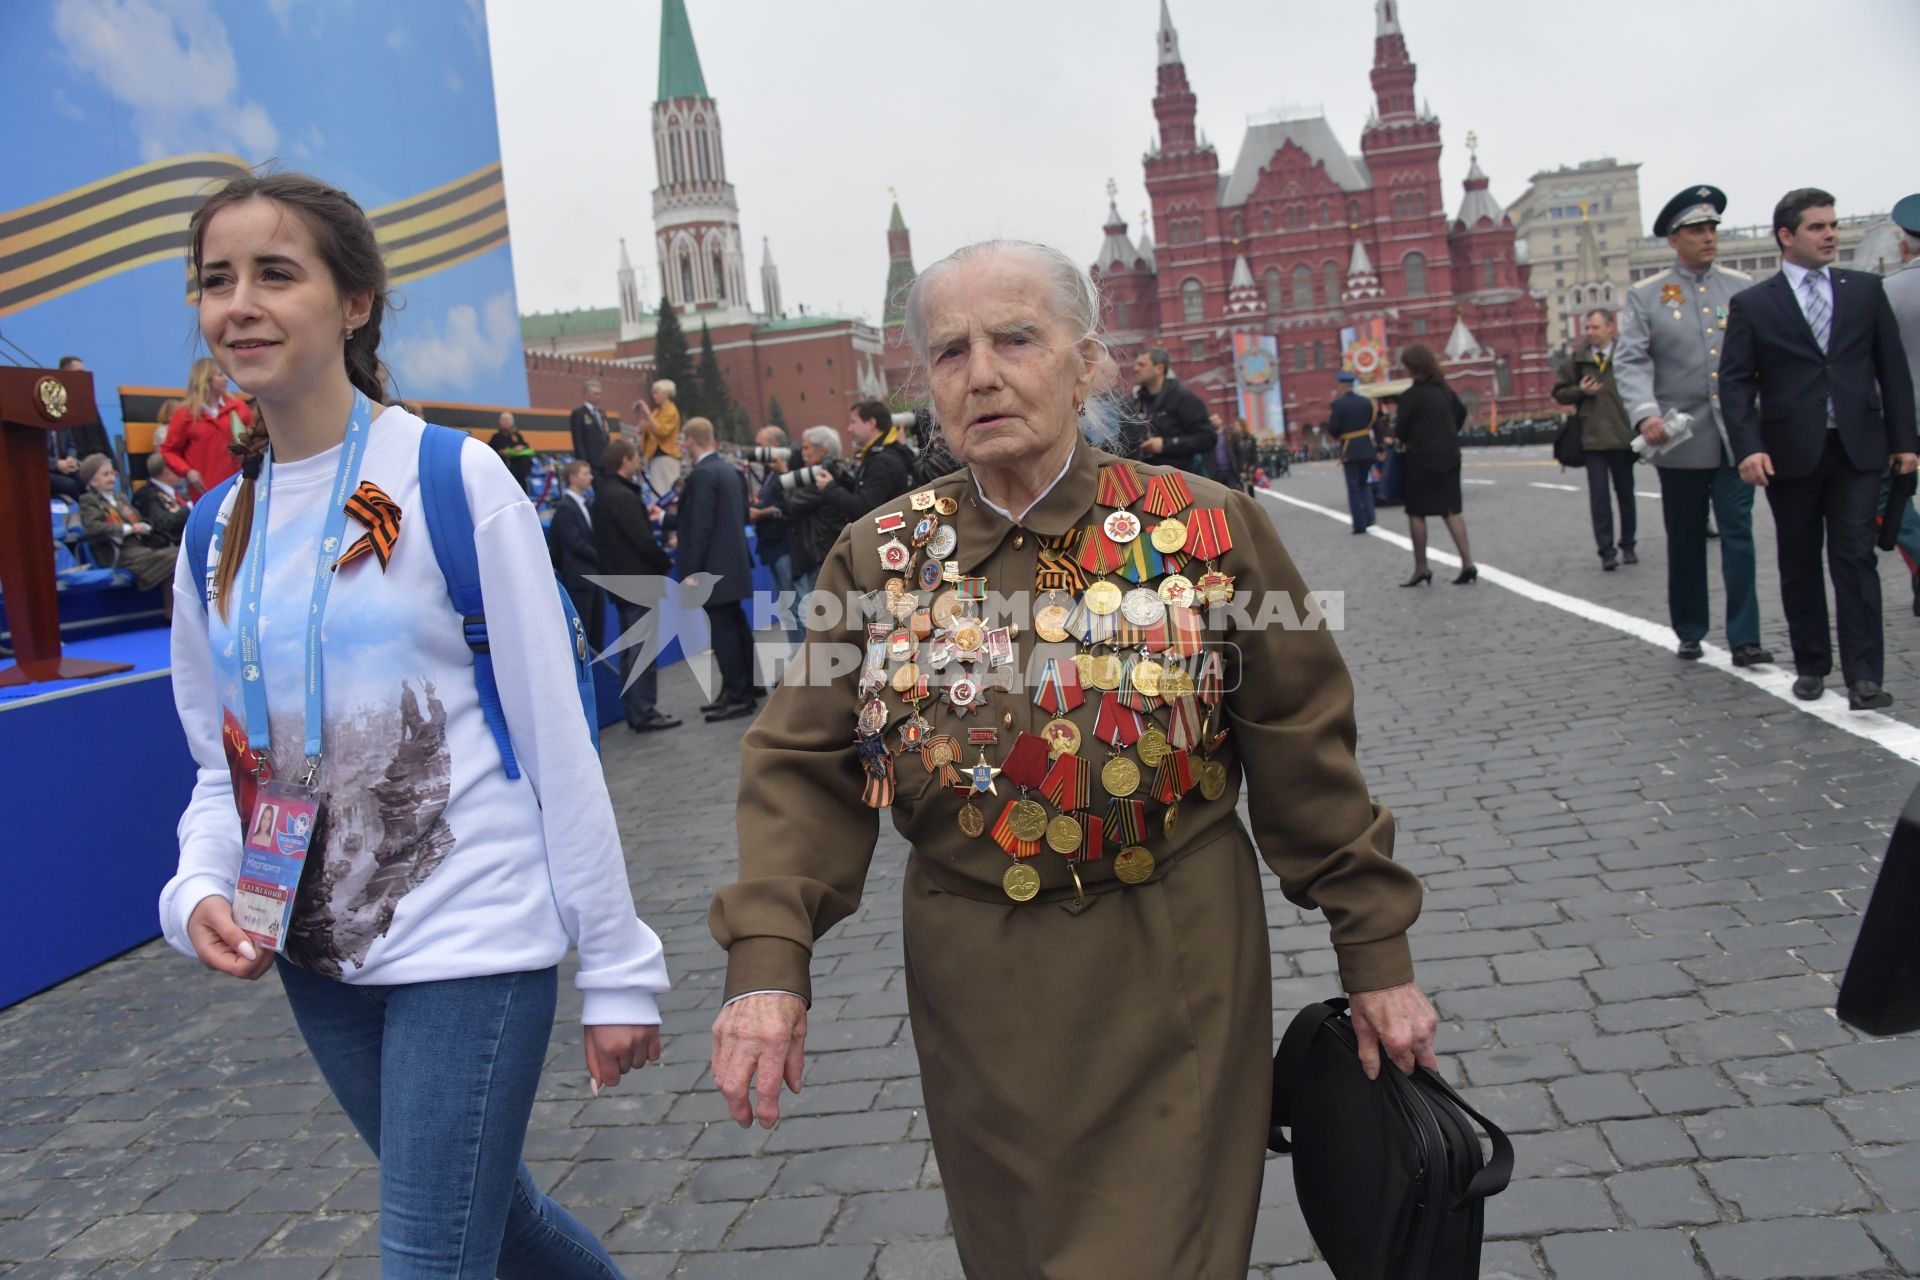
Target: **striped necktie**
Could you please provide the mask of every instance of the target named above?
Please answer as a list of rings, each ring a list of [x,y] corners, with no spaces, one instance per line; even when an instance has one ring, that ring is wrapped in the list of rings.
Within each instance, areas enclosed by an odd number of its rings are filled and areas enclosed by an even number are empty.
[[[1827,277],[1824,272],[1809,272],[1802,278],[1802,290],[1806,317],[1818,344],[1823,351],[1829,349],[1831,329],[1831,306],[1826,295],[1825,282]]]

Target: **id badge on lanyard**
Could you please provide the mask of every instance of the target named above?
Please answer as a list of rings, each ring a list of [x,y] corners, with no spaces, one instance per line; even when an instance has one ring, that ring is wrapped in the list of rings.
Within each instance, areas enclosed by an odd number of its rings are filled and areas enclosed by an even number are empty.
[[[345,530],[346,503],[356,489],[372,420],[371,403],[357,391],[321,536],[305,632],[305,679],[304,772],[298,781],[270,780],[269,755],[271,744],[260,623],[271,490],[271,467],[262,467],[241,581],[239,643],[242,695],[251,764],[260,781],[243,829],[242,860],[233,903],[235,920],[255,944],[283,952],[306,857],[321,820],[321,801],[314,786],[324,749],[323,623],[334,575],[334,554]]]

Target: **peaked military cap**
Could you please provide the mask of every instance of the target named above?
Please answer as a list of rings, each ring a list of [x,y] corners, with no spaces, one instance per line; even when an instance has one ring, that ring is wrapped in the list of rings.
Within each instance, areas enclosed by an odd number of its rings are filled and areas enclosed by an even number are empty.
[[[1891,216],[1892,221],[1908,234],[1920,235],[1920,192],[1903,197],[1893,205]]]
[[[1703,222],[1720,223],[1727,201],[1727,195],[1716,187],[1702,184],[1682,191],[1667,202],[1653,222],[1653,234],[1657,237],[1669,236],[1676,228]]]

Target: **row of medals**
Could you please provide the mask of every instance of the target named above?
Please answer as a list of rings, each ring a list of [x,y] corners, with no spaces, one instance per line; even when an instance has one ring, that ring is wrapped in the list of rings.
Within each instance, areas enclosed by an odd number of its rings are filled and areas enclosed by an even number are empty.
[[[883,586],[885,609],[900,626],[868,624],[869,659],[861,671],[858,735],[866,759],[907,753],[927,741],[932,727],[919,710],[926,693],[920,658],[937,671],[957,660],[965,669],[943,691],[958,716],[984,706],[990,679],[977,673],[1015,664],[1011,627],[990,628],[984,618],[985,580],[964,578],[954,557],[958,543],[955,527],[940,521],[957,513],[957,499],[921,492],[909,497],[915,516],[908,546],[893,538],[878,549],[882,565],[891,575]],[[1104,693],[1120,690],[1124,679],[1148,704],[1145,727],[1135,744],[1139,765],[1114,742],[1100,772],[1102,789],[1112,798],[1126,799],[1138,792],[1143,779],[1140,763],[1156,770],[1173,750],[1167,732],[1151,719],[1154,707],[1197,692],[1193,674],[1181,665],[1154,662],[1145,651],[1126,675],[1119,653],[1081,649],[1072,658],[1081,687]],[[1124,590],[1104,576],[1086,586],[1079,600],[1089,613],[1103,617],[1118,613],[1135,627],[1150,627],[1170,618],[1171,611],[1227,603],[1233,594],[1233,578],[1210,568],[1197,582],[1178,572],[1163,574],[1155,585]],[[1009,815],[1009,832],[1019,840],[1044,842],[1072,866],[1082,857],[1099,858],[1098,850],[1083,853],[1084,829],[1071,813],[1052,815],[1023,788]],[[1162,518],[1148,534],[1133,512],[1121,507],[1082,533],[1091,537],[1096,527],[1120,545],[1144,534],[1163,556],[1179,553],[1187,543],[1187,526],[1177,518]],[[986,816],[972,797],[991,792],[1000,769],[987,762],[984,741],[956,822],[969,839],[986,834]],[[1226,767],[1211,757],[1226,734],[1213,735],[1214,704],[1206,706],[1199,737],[1203,755],[1195,780],[1204,798],[1216,801],[1226,791]],[[1156,860],[1146,846],[1132,843],[1115,854],[1114,875],[1125,884],[1141,884],[1153,875]],[[1041,640],[1059,644],[1074,638],[1067,627],[1073,610],[1056,599],[1035,612],[1032,627]],[[1037,870],[1016,857],[1001,879],[1003,891],[1015,902],[1036,898],[1042,883]],[[1078,751],[1084,740],[1080,729],[1062,714],[1044,728],[1050,761]],[[911,712],[901,725],[898,751],[887,753],[882,737],[890,715],[879,691],[887,686],[902,697]],[[953,745],[940,741],[922,759],[930,773],[954,765]],[[1171,838],[1180,812],[1177,797],[1162,814],[1162,835]],[[882,532],[906,527],[903,512],[875,517]],[[932,593],[946,585],[927,605],[913,588]],[[980,584],[972,596],[958,590],[968,580]],[[885,666],[874,663],[872,655],[884,644]]]

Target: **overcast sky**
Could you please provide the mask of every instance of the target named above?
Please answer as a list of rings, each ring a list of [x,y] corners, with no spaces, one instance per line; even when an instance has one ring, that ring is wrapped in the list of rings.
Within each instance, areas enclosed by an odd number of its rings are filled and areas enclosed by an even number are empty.
[[[719,105],[756,306],[762,237],[770,238],[787,305],[878,318],[887,266],[888,187],[897,187],[920,267],[974,238],[1003,235],[1042,240],[1090,262],[1101,241],[1109,176],[1133,235],[1146,202],[1140,156],[1152,137],[1159,0],[975,0],[967,5],[900,0],[687,0],[707,86]],[[1536,171],[1603,155],[1640,163],[1644,219],[1683,186],[1706,181],[1728,190],[1730,222],[1763,223],[1783,190],[1811,183],[1836,192],[1842,214],[1881,211],[1920,185],[1914,121],[1920,118],[1920,0],[1747,0],[1737,6],[1618,0],[1583,7],[1532,0],[1402,0],[1402,24],[1422,95],[1443,123],[1442,182],[1456,208],[1472,129],[1496,199],[1510,204]],[[619,237],[625,236],[650,297],[660,293],[652,242],[650,109],[657,89],[659,0],[486,0],[521,312],[614,304]],[[1372,0],[1170,0],[1202,128],[1230,170],[1250,116],[1281,107],[1321,107],[1352,153],[1371,105]],[[1794,90],[1784,53],[1805,55],[1818,89]]]

